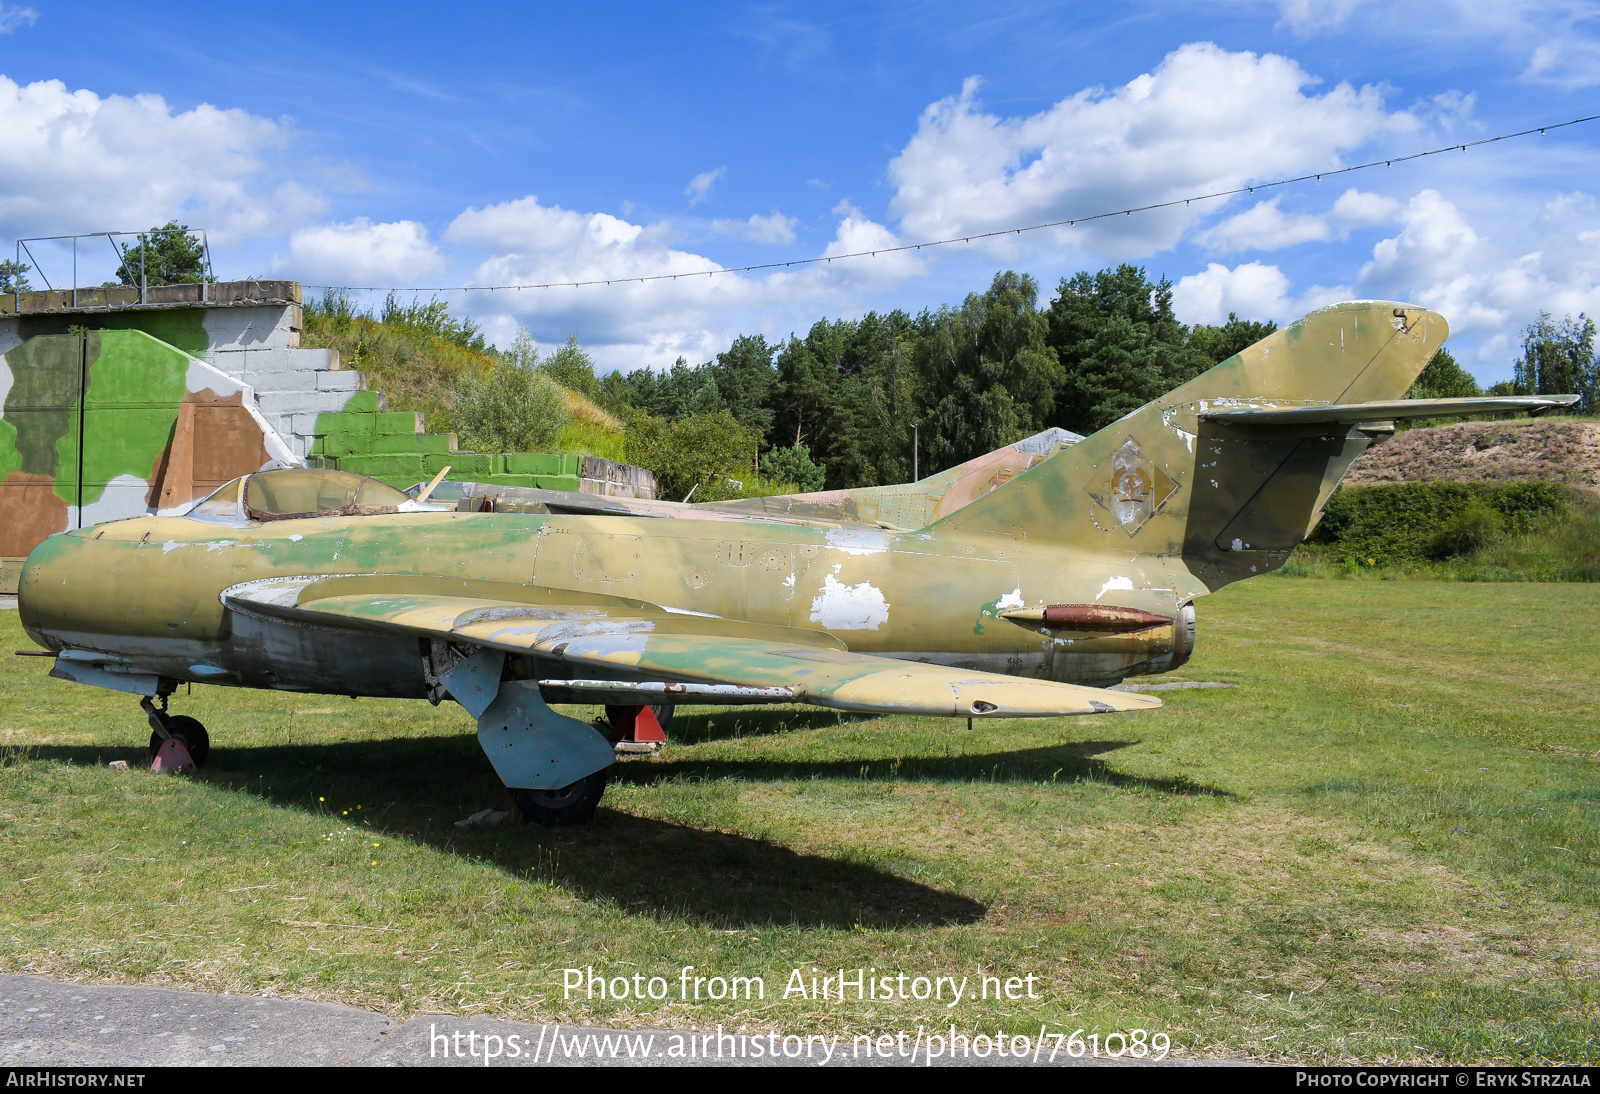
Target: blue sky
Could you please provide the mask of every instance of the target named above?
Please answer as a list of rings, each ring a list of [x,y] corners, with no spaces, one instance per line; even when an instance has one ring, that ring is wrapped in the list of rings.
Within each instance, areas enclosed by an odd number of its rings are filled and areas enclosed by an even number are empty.
[[[1355,0],[1159,4],[653,5],[226,5],[205,9],[6,0],[0,4],[0,238],[143,227],[174,217],[210,230],[218,273],[361,285],[511,284],[700,271],[1017,226],[1314,171],[1600,112],[1600,10],[1575,3],[1436,4],[1424,9]],[[1445,312],[1458,356],[1485,381],[1508,377],[1520,330],[1540,311],[1600,311],[1600,122],[1541,137],[1177,211],[951,249],[767,274],[733,274],[649,285],[448,295],[505,345],[523,323],[547,346],[574,333],[606,368],[704,360],[740,332],[801,333],[817,318],[956,301],[1006,266],[1033,273],[1047,296],[1064,274],[1130,260],[1174,281],[1180,319],[1214,322],[1230,312],[1282,321],[1330,300],[1380,296],[1414,300]],[[70,269],[40,254],[53,281]],[[84,278],[108,276],[85,258]]]

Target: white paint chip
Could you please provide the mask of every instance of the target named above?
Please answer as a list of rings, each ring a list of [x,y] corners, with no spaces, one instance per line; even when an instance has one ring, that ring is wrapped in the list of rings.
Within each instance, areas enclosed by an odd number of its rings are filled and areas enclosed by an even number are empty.
[[[1117,576],[1109,579],[1105,582],[1095,597],[1096,601],[1100,600],[1108,591],[1119,590],[1131,591],[1134,587],[1132,581],[1128,577]]]
[[[820,623],[826,630],[856,631],[877,630],[887,621],[889,606],[882,592],[868,581],[853,585],[842,584],[833,574],[827,574],[821,590],[813,600],[810,621]]]

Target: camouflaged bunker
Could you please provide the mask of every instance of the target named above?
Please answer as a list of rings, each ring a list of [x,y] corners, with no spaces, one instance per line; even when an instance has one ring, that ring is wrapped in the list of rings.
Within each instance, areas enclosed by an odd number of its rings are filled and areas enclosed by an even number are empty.
[[[228,481],[275,461],[350,470],[401,487],[432,476],[449,464],[458,478],[515,487],[563,490],[624,497],[654,497],[651,473],[609,461],[569,454],[458,452],[454,434],[426,434],[421,414],[389,411],[382,393],[367,391],[363,373],[343,368],[337,350],[300,348],[301,288],[295,281],[252,281],[88,289],[25,292],[0,296],[0,592],[15,592],[23,558],[48,535],[110,520],[179,511]]]

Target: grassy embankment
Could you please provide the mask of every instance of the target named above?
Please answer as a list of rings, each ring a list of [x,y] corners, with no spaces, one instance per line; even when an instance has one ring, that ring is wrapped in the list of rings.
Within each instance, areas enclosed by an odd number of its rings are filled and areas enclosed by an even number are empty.
[[[495,365],[495,357],[423,330],[381,322],[371,314],[306,307],[301,346],[308,348],[330,348],[338,350],[345,368],[365,372],[369,389],[385,393],[391,411],[422,411],[429,432],[456,431],[451,394],[458,380],[466,373],[481,374]],[[591,455],[620,461],[624,459],[624,423],[577,392],[562,388],[572,418],[552,445],[550,451]]]
[[[1600,434],[1592,417],[1561,415],[1530,420],[1474,421],[1405,431],[1360,456],[1308,543],[1299,548],[1280,573],[1287,576],[1445,579],[1459,581],[1600,581]]]
[[[1599,1061],[1600,865],[1600,633],[1586,622],[1600,609],[1600,586],[1300,581],[1245,582],[1201,603],[1199,652],[1181,676],[1239,687],[1165,693],[1166,707],[1147,714],[1023,722],[848,718],[798,709],[687,711],[662,758],[621,763],[593,825],[559,833],[519,825],[463,832],[453,821],[507,802],[459,709],[424,704],[198,688],[174,705],[211,725],[213,762],[196,780],[142,774],[146,729],[128,697],[50,680],[40,660],[7,657],[0,688],[6,766],[0,772],[0,968],[61,978],[154,983],[343,1000],[399,1014],[442,1011],[603,1023],[866,1031],[946,1025],[994,1030],[1166,1030],[1179,1055],[1297,1060]],[[791,967],[1039,976],[1044,999],[1030,1003],[809,1003],[781,998]],[[562,967],[675,977],[691,963],[704,973],[764,975],[764,1003],[636,1004],[562,999]],[[14,612],[2,612],[0,639],[22,647]]]

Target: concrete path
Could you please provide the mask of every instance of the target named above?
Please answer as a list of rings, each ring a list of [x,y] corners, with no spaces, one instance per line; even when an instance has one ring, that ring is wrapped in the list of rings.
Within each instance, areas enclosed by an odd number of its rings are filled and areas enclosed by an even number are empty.
[[[336,1004],[136,987],[59,984],[37,977],[0,974],[0,1066],[76,1066],[361,1065],[384,1066],[660,1066],[721,1064],[727,1066],[927,1066],[927,1038],[913,1044],[910,1030],[903,1045],[886,1045],[855,1057],[848,1037],[830,1046],[819,1038],[717,1035],[715,1031],[635,1031],[561,1027],[450,1016],[425,1016],[398,1023],[380,1014]],[[1036,1060],[1012,1055],[956,1058],[936,1054],[935,1064],[1010,1066],[1049,1065],[1050,1047],[1046,1045]],[[1072,1059],[1059,1051],[1055,1066],[1136,1063],[1132,1060]]]

